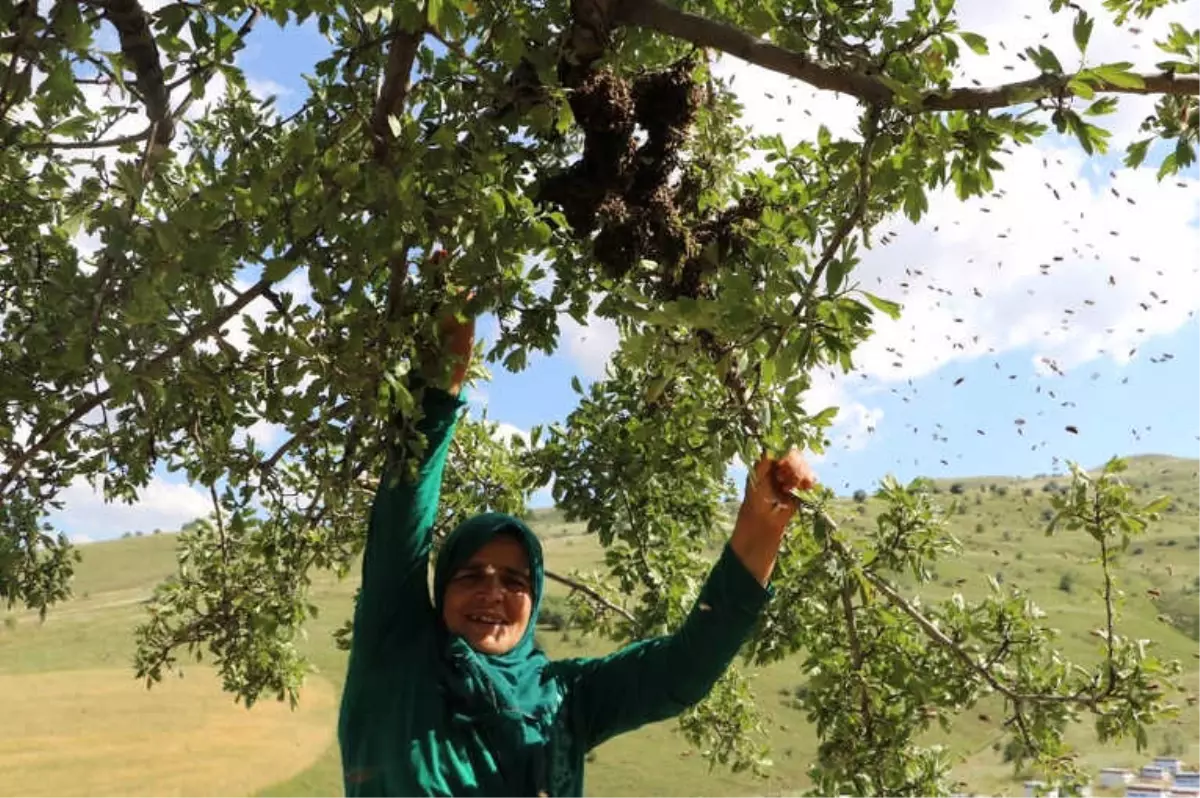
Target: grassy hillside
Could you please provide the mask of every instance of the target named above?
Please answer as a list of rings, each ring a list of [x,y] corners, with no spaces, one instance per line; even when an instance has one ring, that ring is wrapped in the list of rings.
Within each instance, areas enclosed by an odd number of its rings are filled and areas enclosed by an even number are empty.
[[[146,697],[131,675],[132,629],[154,584],[173,569],[173,535],[157,535],[85,546],[75,587],[76,598],[52,612],[43,625],[33,613],[9,612],[0,624],[0,698],[8,709],[9,729],[45,729],[38,734],[0,732],[0,794],[59,792],[189,794],[329,795],[342,793],[334,727],[346,656],[334,648],[330,634],[349,615],[355,583],[321,575],[314,591],[322,615],[310,628],[306,651],[318,669],[300,712],[294,715],[266,706],[246,713],[221,694],[205,669],[188,668],[188,692],[167,684]],[[982,477],[938,482],[944,500],[960,502],[952,527],[964,545],[963,557],[939,566],[936,582],[921,589],[932,600],[958,590],[969,597],[985,588],[985,573],[1030,590],[1062,633],[1061,646],[1076,658],[1096,658],[1097,576],[1087,539],[1069,534],[1046,538],[1041,532],[1049,482],[1066,483],[1060,478]],[[766,783],[708,768],[684,747],[668,722],[617,738],[598,749],[587,778],[588,793],[618,795],[789,794],[803,790],[816,741],[802,714],[790,706],[790,697],[803,680],[795,663],[785,662],[756,672],[755,688],[770,716],[775,769]],[[1175,506],[1144,540],[1137,541],[1119,571],[1126,598],[1121,626],[1127,632],[1155,640],[1166,655],[1184,662],[1184,683],[1194,694],[1197,683],[1198,490],[1197,461],[1158,457],[1133,457],[1128,479],[1146,498],[1166,492],[1176,498]],[[952,736],[940,736],[963,759],[956,772],[976,793],[1023,795],[1021,782],[997,756],[996,705],[982,705],[958,720]],[[601,553],[595,540],[553,510],[533,512],[530,522],[545,540],[548,567],[561,571],[595,566]],[[1193,762],[1200,760],[1200,712],[1188,705],[1179,720],[1155,730],[1146,756],[1170,752]],[[1099,749],[1090,728],[1082,727],[1076,736],[1092,766],[1137,765],[1144,759],[1129,745]],[[607,645],[568,634],[542,633],[552,657],[602,653]],[[834,513],[851,529],[872,523],[876,502],[839,501]],[[165,742],[179,755],[146,757],[147,748]],[[103,758],[78,753],[103,739]],[[251,749],[227,742],[252,739],[265,742]],[[146,713],[159,706],[161,719],[147,726]],[[1151,586],[1162,592],[1157,602],[1146,593]],[[194,766],[185,773],[179,763],[180,755]],[[1156,620],[1165,611],[1175,625]]]

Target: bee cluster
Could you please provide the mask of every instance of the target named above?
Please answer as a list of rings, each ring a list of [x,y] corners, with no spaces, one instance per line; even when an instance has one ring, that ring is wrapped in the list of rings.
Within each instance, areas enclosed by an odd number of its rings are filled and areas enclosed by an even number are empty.
[[[758,218],[764,207],[758,196],[747,196],[730,208],[701,216],[696,210],[696,199],[700,191],[694,168],[690,177],[672,185],[672,177],[682,165],[682,151],[705,96],[694,78],[695,61],[689,57],[664,70],[644,73],[629,81],[607,69],[590,70],[568,82],[570,108],[585,136],[582,159],[546,179],[540,187],[538,201],[558,206],[577,237],[592,237],[593,255],[606,276],[622,281],[644,260],[658,264],[655,274],[645,276],[650,292],[662,298],[713,296],[705,277],[714,265],[700,260],[702,249],[715,240],[722,255],[738,244],[738,221]],[[640,128],[646,136],[640,144],[634,132]]]

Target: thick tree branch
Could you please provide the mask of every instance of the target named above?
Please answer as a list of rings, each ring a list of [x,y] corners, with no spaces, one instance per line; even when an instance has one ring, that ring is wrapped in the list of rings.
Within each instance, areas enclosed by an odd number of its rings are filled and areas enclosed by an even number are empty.
[[[371,127],[375,141],[375,159],[383,163],[387,158],[392,137],[389,118],[402,112],[411,84],[411,72],[420,43],[424,35],[424,31],[408,31],[393,23],[384,80],[371,117]]]
[[[879,79],[844,67],[816,63],[805,54],[789,50],[753,36],[734,26],[677,9],[662,0],[625,0],[619,5],[618,22],[652,30],[708,48],[719,50],[761,67],[798,79],[816,88],[851,95],[864,102],[888,104],[894,101],[894,92]],[[991,87],[958,87],[943,93],[929,91],[913,111],[984,110],[1001,108],[1073,92],[1067,86],[1073,75],[1043,75],[1032,79]],[[1106,82],[1092,83],[1094,91],[1106,93],[1200,95],[1200,77],[1160,73],[1142,75],[1143,87],[1120,86]]]
[[[169,93],[166,87],[158,48],[150,24],[149,16],[137,0],[105,0],[98,4],[109,21],[117,30],[122,54],[130,63],[136,77],[136,85],[145,105],[152,132],[152,145],[156,148],[166,148],[174,135],[174,121],[171,114]]]

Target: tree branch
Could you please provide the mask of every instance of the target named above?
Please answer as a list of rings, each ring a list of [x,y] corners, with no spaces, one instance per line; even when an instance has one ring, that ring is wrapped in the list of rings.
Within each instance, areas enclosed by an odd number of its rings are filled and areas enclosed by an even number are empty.
[[[117,30],[122,55],[129,61],[135,74],[137,88],[143,99],[152,132],[152,145],[155,149],[168,147],[174,133],[174,124],[170,108],[170,102],[158,49],[150,24],[149,16],[137,0],[105,0],[98,4],[109,21]]]
[[[146,141],[151,137],[154,128],[148,127],[140,132],[110,139],[87,141],[52,141],[38,142],[25,145],[26,149],[68,150],[91,149],[96,149],[121,146]]]
[[[13,90],[23,50],[26,46],[33,25],[33,21],[37,19],[37,3],[32,0],[25,0],[21,15],[16,24],[16,36],[9,58],[8,68],[5,73],[3,85],[0,89],[0,121],[5,120],[9,110],[17,103],[15,94],[10,100],[9,93]],[[26,70],[32,66],[33,59],[28,59]]]
[[[652,30],[708,48],[719,50],[766,69],[793,77],[819,89],[847,94],[867,103],[892,104],[895,93],[879,79],[844,67],[816,63],[803,53],[792,51],[755,37],[734,26],[674,8],[662,0],[625,0],[619,3],[618,22]],[[944,92],[927,92],[913,111],[988,110],[1073,93],[1068,86],[1074,75],[1047,75],[993,87],[957,87]],[[1091,84],[1094,91],[1107,93],[1193,95],[1200,94],[1200,77],[1161,73],[1142,75],[1143,87],[1131,87],[1102,82]]]
[[[972,655],[938,628],[933,622],[907,601],[885,580],[863,568],[863,575],[889,602],[915,622],[924,632],[930,640],[952,653],[996,691],[1017,705],[1024,703],[1074,703],[1093,705],[1111,693],[1112,686],[1098,694],[1088,692],[1088,688],[1084,687],[1072,694],[1028,694],[1020,692],[996,678],[991,669],[977,662]],[[853,557],[842,542],[834,536],[839,525],[822,509],[801,499],[801,504],[814,514],[814,522],[825,526],[828,546],[847,566],[853,563]]]
[[[375,159],[381,163],[386,161],[392,136],[388,117],[401,114],[411,86],[411,72],[420,43],[424,35],[424,31],[409,31],[400,27],[398,22],[394,22],[390,37],[390,44],[384,80],[371,117],[371,127],[375,141]]]
[[[219,331],[220,327],[236,315],[270,286],[271,282],[262,278],[206,322],[181,337],[157,355],[130,370],[134,376],[145,376],[152,373],[165,363],[175,358],[197,341],[208,337]],[[0,497],[4,496],[5,492],[23,468],[35,457],[61,436],[78,420],[111,397],[112,389],[110,385],[105,390],[89,396],[81,402],[65,417],[53,426],[10,464],[0,479]]]
[[[610,601],[593,589],[583,584],[549,570],[545,568],[544,573],[546,578],[550,579],[581,593],[605,608],[622,616],[631,623],[636,620],[631,613]]]
[[[872,105],[868,115],[866,127],[858,161],[858,180],[854,204],[850,213],[846,214],[832,234],[802,291],[800,299],[792,312],[792,321],[782,330],[768,352],[766,359],[774,358],[792,326],[807,314],[809,325],[815,324],[815,305],[813,301],[818,283],[846,239],[860,224],[866,211],[870,195],[871,173],[871,155],[879,127],[882,105]],[[808,354],[807,350],[800,362],[806,362]]]
[[[268,472],[274,469],[280,459],[309,437],[314,432],[319,428],[323,418],[308,420],[295,434],[277,448],[275,452],[258,463],[257,467],[260,472]],[[351,401],[345,401],[335,406],[325,418],[337,418],[340,413],[351,405]]]

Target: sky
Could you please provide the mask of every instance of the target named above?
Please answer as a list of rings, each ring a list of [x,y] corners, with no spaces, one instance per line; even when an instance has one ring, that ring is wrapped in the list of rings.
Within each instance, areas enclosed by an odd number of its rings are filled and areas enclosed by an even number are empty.
[[[811,411],[840,406],[826,454],[812,458],[821,480],[840,494],[871,488],[887,473],[901,478],[994,475],[1029,476],[1063,471],[1068,459],[1093,468],[1114,455],[1153,453],[1196,458],[1200,450],[1200,212],[1196,172],[1158,183],[1153,174],[1160,152],[1138,171],[1122,167],[1121,155],[1153,101],[1128,97],[1106,122],[1115,143],[1110,155],[1088,158],[1073,142],[1051,135],[1004,158],[994,196],[960,203],[949,193],[930,196],[930,211],[920,224],[889,219],[875,233],[891,232],[892,243],[867,251],[855,277],[864,288],[905,305],[899,321],[881,320],[875,336],[857,352],[854,373],[818,374],[808,400]],[[494,365],[492,381],[468,388],[472,410],[500,423],[503,434],[525,434],[532,426],[564,420],[578,400],[569,382],[601,378],[618,339],[614,328],[602,319],[583,327],[564,315],[560,348],[553,356],[534,356],[525,370],[513,375]],[[206,491],[160,469],[136,505],[108,504],[85,482],[70,485],[50,522],[81,544],[135,531],[172,530],[211,510]],[[853,98],[821,92],[727,56],[716,69],[732,81],[754,131],[780,134],[790,143],[813,136],[819,123],[850,137],[857,112]],[[1015,52],[1045,42],[1063,57],[1074,55],[1069,14],[1053,16],[1030,0],[961,1],[961,28],[983,34],[992,44],[992,56],[965,55],[963,74],[989,85],[1029,75]],[[267,22],[255,28],[238,60],[257,95],[274,95],[283,114],[298,106],[307,91],[301,76],[328,52],[328,44],[311,26],[282,29]],[[1082,3],[1099,17],[1088,53],[1092,63],[1127,61],[1149,69],[1158,58],[1152,43],[1173,19],[1193,29],[1200,21],[1200,0],[1190,0],[1161,12],[1136,35],[1112,31],[1098,2]],[[262,423],[247,431],[266,449],[283,439],[283,430]],[[301,275],[286,286],[303,298],[308,290]],[[479,336],[495,335],[494,319],[483,318]],[[533,498],[534,507],[550,503],[544,491]],[[212,85],[206,103],[224,90]]]

